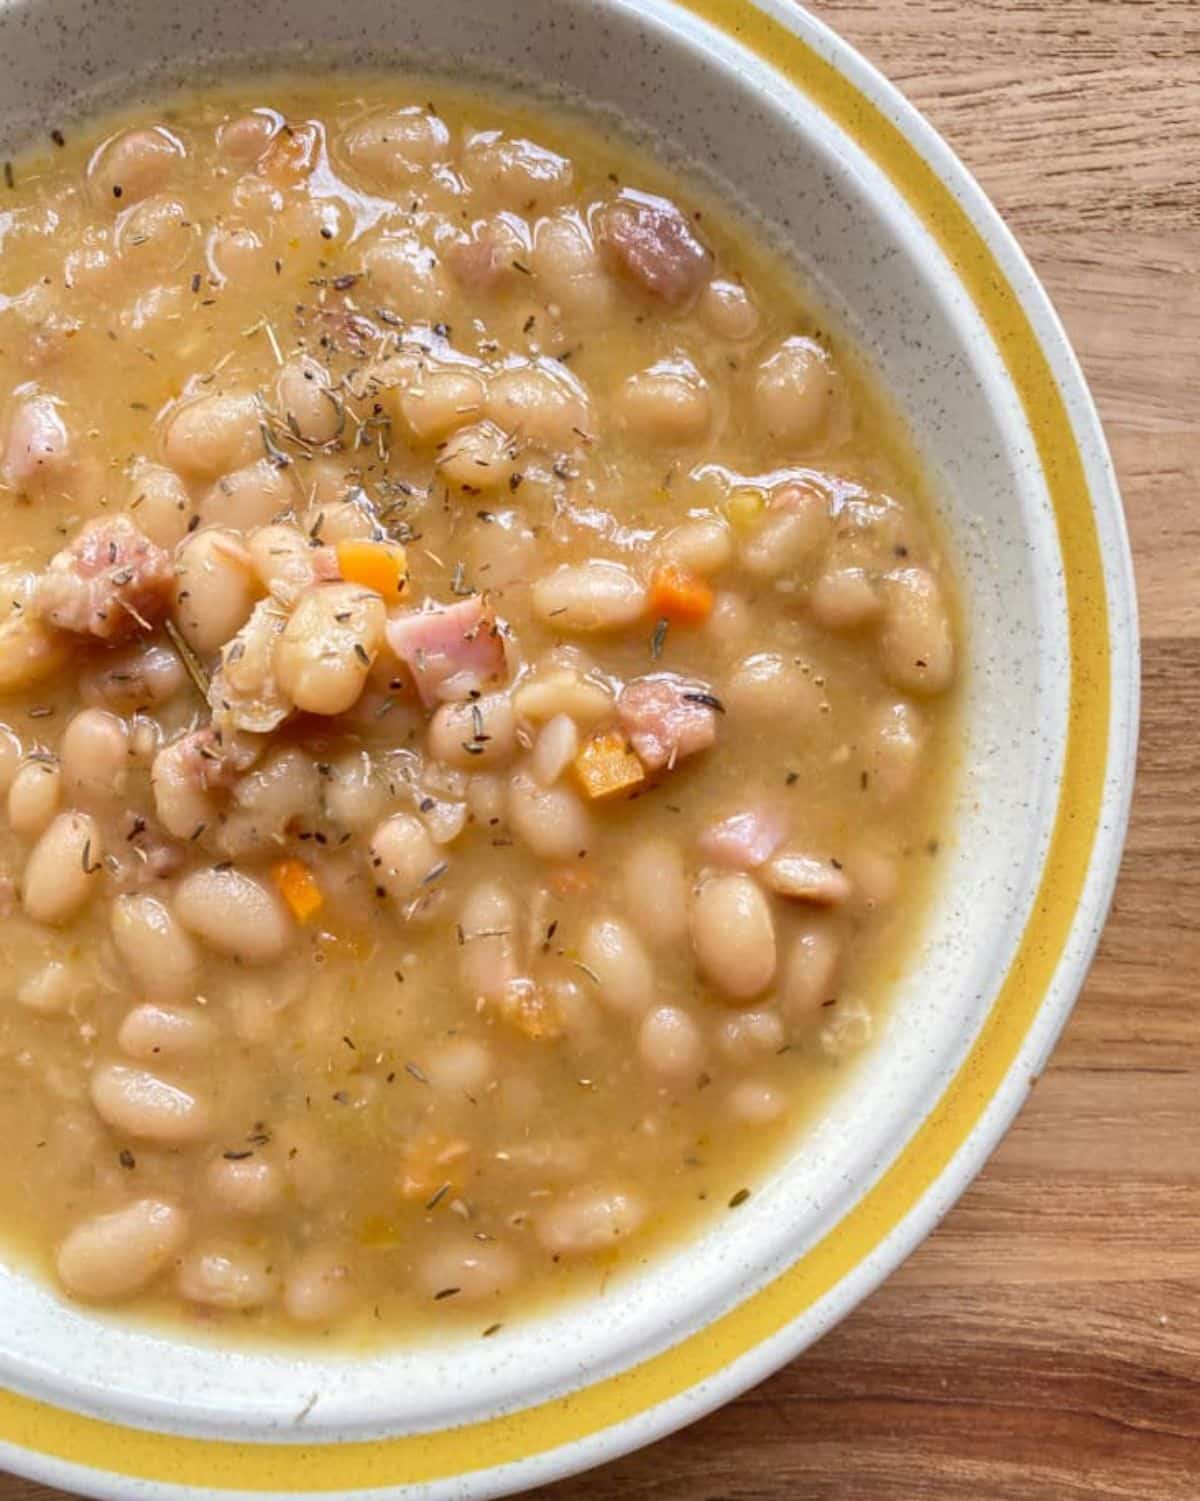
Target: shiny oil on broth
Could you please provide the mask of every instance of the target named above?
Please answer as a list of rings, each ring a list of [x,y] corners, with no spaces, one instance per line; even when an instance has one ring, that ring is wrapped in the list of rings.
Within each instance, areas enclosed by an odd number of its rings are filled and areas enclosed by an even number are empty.
[[[330,88],[295,81],[198,94],[67,139],[6,169],[0,192],[0,900],[0,1127],[8,1145],[0,1201],[10,1243],[74,1298],[232,1333],[402,1337],[435,1329],[487,1333],[549,1297],[588,1293],[751,1193],[873,1029],[922,916],[953,768],[956,613],[946,559],[897,424],[776,259],[716,201],[572,119],[433,84],[345,80]]]

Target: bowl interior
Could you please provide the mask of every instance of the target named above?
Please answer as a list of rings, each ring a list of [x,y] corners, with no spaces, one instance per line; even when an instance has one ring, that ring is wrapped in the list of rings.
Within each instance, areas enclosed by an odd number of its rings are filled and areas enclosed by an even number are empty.
[[[708,1322],[813,1246],[873,1181],[915,1130],[969,1048],[1009,965],[1031,904],[1051,826],[1065,743],[1068,665],[1064,599],[1054,519],[1019,403],[988,334],[946,259],[889,182],[811,102],[666,1],[527,0],[509,7],[466,0],[362,0],[334,7],[305,0],[195,6],[157,0],[83,9],[62,0],[0,7],[0,137],[12,147],[96,102],[157,93],[195,61],[288,65],[289,43],[303,40],[303,59],[376,70],[396,64],[398,96],[404,97],[403,68],[471,74],[565,97],[652,138],[775,236],[855,340],[912,429],[954,548],[969,620],[962,786],[925,939],[907,969],[881,1039],[820,1122],[750,1201],[699,1239],[628,1280],[602,1304],[565,1308],[497,1338],[355,1360],[221,1350],[111,1323],[97,1340],[97,1316],[65,1306],[14,1268],[0,1268],[0,1377],[7,1385],[99,1415],[203,1433],[256,1436],[291,1431],[294,1417],[320,1392],[304,1422],[307,1438],[361,1436],[447,1425],[540,1400],[625,1367]]]

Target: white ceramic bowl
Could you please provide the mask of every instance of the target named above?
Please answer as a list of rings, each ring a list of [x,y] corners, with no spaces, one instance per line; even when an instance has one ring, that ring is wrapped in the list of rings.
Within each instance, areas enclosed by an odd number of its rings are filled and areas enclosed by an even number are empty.
[[[616,1456],[706,1412],[799,1353],[893,1269],[957,1197],[1012,1119],[1062,1027],[1088,966],[1117,870],[1133,773],[1138,683],[1134,592],[1119,500],[1095,412],[1060,326],[1026,262],[976,185],[924,121],[852,51],[787,0],[509,0],[255,0],[125,0],[0,0],[0,136],[11,143],[75,116],[88,101],[150,93],[198,59],[287,63],[290,45],[309,64],[433,66],[548,87],[630,120],[774,227],[896,395],[935,479],[967,592],[969,622],[965,770],[955,828],[925,945],[910,967],[882,1038],[816,1132],[739,1211],[602,1302],[565,1308],[494,1339],[360,1360],[225,1351],[150,1334],[64,1304],[14,1271],[0,1274],[0,1464],[83,1494],[118,1498],[294,1495],[481,1497],[511,1492]]]

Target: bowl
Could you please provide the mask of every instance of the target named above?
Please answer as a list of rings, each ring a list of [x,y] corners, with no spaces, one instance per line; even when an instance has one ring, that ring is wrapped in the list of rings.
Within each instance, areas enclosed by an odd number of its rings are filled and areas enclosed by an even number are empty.
[[[67,1305],[11,1265],[0,1271],[0,1465],[51,1484],[97,1497],[347,1495],[480,1498],[513,1492],[615,1457],[703,1414],[790,1360],[846,1313],[911,1251],[962,1191],[1003,1134],[1044,1064],[1082,983],[1107,909],[1121,852],[1135,759],[1138,672],[1134,589],[1119,497],[1095,411],[1062,329],[1026,261],[978,187],[922,118],[854,52],[788,0],[524,0],[510,5],[463,0],[257,1],[132,0],[117,7],[64,0],[10,0],[0,5],[0,136],[10,147],[101,104],[154,93],[203,69],[244,71],[253,64],[448,69],[578,101],[610,129],[619,118],[694,169],[777,236],[893,395],[932,476],[968,603],[963,768],[950,840],[923,940],[904,973],[882,1037],[812,1131],[741,1208],[597,1301],[558,1308],[495,1339],[353,1357],[202,1345]]]

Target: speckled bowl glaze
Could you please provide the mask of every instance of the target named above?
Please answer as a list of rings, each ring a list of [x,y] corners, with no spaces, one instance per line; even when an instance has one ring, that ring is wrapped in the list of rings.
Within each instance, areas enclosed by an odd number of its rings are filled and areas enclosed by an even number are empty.
[[[357,1359],[223,1350],[137,1329],[66,1304],[13,1269],[0,1270],[0,1464],[83,1494],[121,1499],[296,1494],[478,1498],[509,1493],[617,1456],[705,1413],[800,1353],[891,1271],[956,1199],[1005,1130],[1045,1061],[1085,975],[1116,876],[1133,773],[1137,702],[1135,602],[1120,503],[1094,408],[1056,317],[1012,239],[973,181],[920,116],[842,42],[786,0],[509,0],[342,0],[206,0],[0,0],[0,134],[11,147],[104,101],[150,95],[206,66],[439,67],[546,89],[628,121],[759,218],[803,268],[894,395],[934,478],[969,603],[964,769],[954,833],[924,942],[909,966],[881,1038],[817,1128],[739,1210],[597,1303],[561,1308],[493,1339]]]

